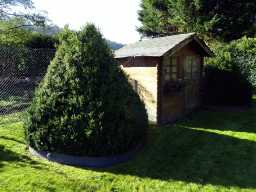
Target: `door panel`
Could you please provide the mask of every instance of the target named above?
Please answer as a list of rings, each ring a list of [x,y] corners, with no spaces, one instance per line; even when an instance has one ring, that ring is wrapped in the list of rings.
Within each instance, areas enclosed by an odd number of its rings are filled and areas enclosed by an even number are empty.
[[[198,58],[191,56],[187,56],[185,59],[184,74],[187,79],[187,84],[184,91],[184,103],[184,112],[185,114],[197,107],[199,103],[199,77],[200,73],[199,69],[200,65],[200,61]]]

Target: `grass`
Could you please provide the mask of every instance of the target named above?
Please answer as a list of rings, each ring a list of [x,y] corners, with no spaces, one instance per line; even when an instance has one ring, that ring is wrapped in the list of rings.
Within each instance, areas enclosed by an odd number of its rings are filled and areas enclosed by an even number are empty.
[[[250,109],[243,111],[226,111],[204,110],[195,112],[182,120],[160,127],[151,122],[150,123],[148,136],[145,143],[140,151],[128,161],[111,167],[103,168],[77,167],[59,164],[38,158],[32,155],[26,148],[23,138],[22,122],[17,119],[14,115],[1,119],[0,126],[0,191],[118,191],[234,191],[256,191],[256,96],[254,96]]]
[[[24,96],[14,96],[10,94],[8,95],[3,94],[1,95],[0,96],[0,115],[10,114],[15,113],[22,111],[29,106],[31,101],[31,97],[30,95]]]

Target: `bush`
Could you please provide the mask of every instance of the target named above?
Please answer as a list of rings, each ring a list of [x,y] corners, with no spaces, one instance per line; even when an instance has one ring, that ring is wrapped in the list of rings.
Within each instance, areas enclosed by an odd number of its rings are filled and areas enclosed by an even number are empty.
[[[48,68],[47,73],[37,89],[30,108],[26,111],[27,117],[24,123],[24,135],[26,144],[36,149],[64,154],[78,156],[89,156],[94,157],[118,155],[130,150],[140,143],[146,136],[148,125],[148,117],[145,109],[145,105],[138,95],[134,91],[122,69],[120,68],[105,40],[95,26],[91,24],[87,24],[81,31],[77,32],[71,31],[66,28],[60,33],[60,42],[55,57]]]
[[[252,100],[252,86],[248,80],[242,75],[238,75],[238,73],[231,72],[226,70],[221,70],[217,68],[210,68],[212,69],[207,68],[205,73],[203,87],[203,104],[205,105],[228,106],[232,107],[233,106],[249,106]]]
[[[255,91],[256,89],[256,38],[251,38],[243,37],[243,38],[233,41],[228,44],[222,44],[222,43],[214,47],[213,50],[216,56],[216,57],[209,58],[205,58],[205,63],[204,65],[208,68],[212,67],[233,72],[238,74],[242,73],[246,78],[252,84],[254,88]]]
[[[54,36],[46,34],[35,32],[34,32],[30,34],[30,38],[28,39],[24,42],[24,46],[28,48],[42,48],[55,49],[55,44],[58,44],[59,42],[59,41],[57,37],[58,36]]]

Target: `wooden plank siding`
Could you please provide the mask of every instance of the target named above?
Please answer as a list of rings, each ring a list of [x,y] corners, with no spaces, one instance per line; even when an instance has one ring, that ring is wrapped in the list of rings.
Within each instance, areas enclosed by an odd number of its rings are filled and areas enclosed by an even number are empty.
[[[149,116],[149,120],[156,122],[159,124],[164,124],[171,121],[182,118],[193,111],[198,108],[201,103],[200,90],[201,78],[199,78],[202,72],[202,63],[201,59],[204,58],[195,53],[187,47],[183,47],[171,56],[167,58],[161,57],[135,57],[117,58],[119,64],[125,73],[129,75],[129,81],[144,102]],[[186,63],[188,58],[196,61],[196,77],[188,81],[186,87],[182,91],[182,92],[171,95],[163,95],[163,86],[166,81],[164,77],[165,73],[164,66],[171,62],[173,58],[177,59],[178,65],[178,78],[186,77]]]
[[[133,86],[135,91],[139,94],[140,98],[144,101],[147,111],[149,118],[149,120],[156,122],[157,120],[157,74],[158,76],[157,69],[159,61],[159,57],[127,57],[129,58],[125,58],[117,59],[119,63],[119,64],[124,71],[125,73],[129,75],[129,81]]]

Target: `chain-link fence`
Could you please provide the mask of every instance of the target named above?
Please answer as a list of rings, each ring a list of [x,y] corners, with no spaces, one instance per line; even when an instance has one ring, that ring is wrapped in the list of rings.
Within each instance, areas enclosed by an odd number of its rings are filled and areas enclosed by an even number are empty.
[[[13,114],[19,114],[30,105],[35,88],[40,82],[46,73],[47,69],[51,61],[54,57],[56,50],[52,49],[41,49],[22,48],[0,47],[0,118],[5,118]],[[22,114],[18,116],[22,119]]]

